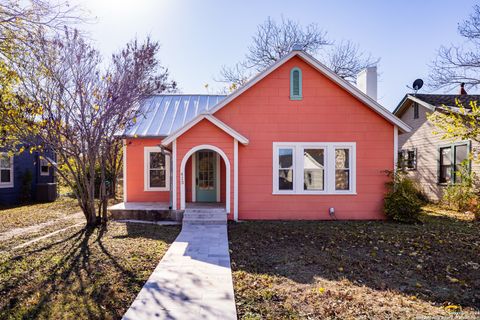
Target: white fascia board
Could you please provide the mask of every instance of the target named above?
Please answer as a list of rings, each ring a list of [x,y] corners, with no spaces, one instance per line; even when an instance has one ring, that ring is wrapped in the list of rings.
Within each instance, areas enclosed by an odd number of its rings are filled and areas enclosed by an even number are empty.
[[[245,145],[249,143],[249,140],[245,137],[224,123],[212,115],[208,114],[200,114],[187,124],[186,125],[162,140],[162,145],[167,146],[175,140],[180,136],[198,123],[202,120],[205,119],[209,121],[216,126],[240,142]]]

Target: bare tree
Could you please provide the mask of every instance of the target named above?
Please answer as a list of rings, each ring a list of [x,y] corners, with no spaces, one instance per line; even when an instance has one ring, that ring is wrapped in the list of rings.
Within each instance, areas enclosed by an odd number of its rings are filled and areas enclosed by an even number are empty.
[[[220,81],[225,83],[234,84],[233,88],[244,85],[254,74],[262,71],[275,62],[292,51],[293,46],[301,46],[302,49],[312,55],[317,56],[328,66],[342,77],[351,80],[355,79],[356,74],[362,69],[366,67],[377,63],[379,59],[373,59],[371,55],[367,55],[360,51],[358,46],[349,41],[343,41],[338,44],[327,39],[327,32],[321,29],[315,24],[311,24],[304,26],[290,19],[283,18],[279,24],[269,16],[266,21],[258,26],[257,32],[252,38],[252,42],[248,49],[245,59],[232,67],[222,66],[220,73]]]
[[[480,5],[475,5],[473,12],[468,19],[459,24],[458,29],[459,34],[463,37],[465,41],[463,45],[442,46],[438,51],[438,57],[432,62],[431,66],[430,78],[431,82],[430,86],[434,88],[442,88],[451,89],[461,83],[464,83],[472,87],[477,87],[480,83]]]
[[[360,50],[358,45],[350,41],[342,41],[330,48],[325,57],[325,61],[331,70],[343,78],[351,81],[355,81],[357,75],[361,70],[378,63],[380,59],[374,59],[370,54],[366,54]]]
[[[71,25],[86,21],[86,20],[79,6],[72,6],[66,1],[60,1],[56,2],[40,0],[0,0],[0,58],[8,60],[10,64],[14,63],[19,61],[19,53],[27,54],[39,44],[37,35],[41,34],[45,35],[49,34],[51,35],[61,33],[65,25]],[[13,55],[16,59],[11,59]]]
[[[112,61],[107,70],[101,70],[101,55],[75,31],[66,30],[65,35],[56,37],[51,41],[45,37],[37,50],[31,53],[33,58],[20,72],[21,93],[28,99],[28,103],[0,109],[0,122],[12,138],[30,144],[30,152],[50,147],[55,151],[59,161],[58,173],[73,190],[85,215],[88,225],[93,226],[106,219],[107,196],[105,170],[112,148],[117,142],[115,134],[133,122],[140,114],[139,104],[142,99],[154,92],[176,88],[176,83],[169,80],[168,70],[161,67],[157,58],[159,47],[158,43],[148,40],[143,43],[132,41],[120,52],[112,56]],[[95,181],[97,168],[100,169],[100,189],[98,210],[95,205]]]

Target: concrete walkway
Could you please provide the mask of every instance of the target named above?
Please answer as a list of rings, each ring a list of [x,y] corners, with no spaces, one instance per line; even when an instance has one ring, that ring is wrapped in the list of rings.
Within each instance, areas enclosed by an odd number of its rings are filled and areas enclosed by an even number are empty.
[[[217,219],[213,224],[211,219],[202,225],[197,219],[194,225],[185,221],[181,232],[158,265],[124,316],[124,320],[169,319],[220,319],[224,320],[237,319],[231,271],[226,220],[226,213],[222,215],[224,223],[218,223]],[[199,214],[205,216],[205,212],[197,212],[189,214]]]

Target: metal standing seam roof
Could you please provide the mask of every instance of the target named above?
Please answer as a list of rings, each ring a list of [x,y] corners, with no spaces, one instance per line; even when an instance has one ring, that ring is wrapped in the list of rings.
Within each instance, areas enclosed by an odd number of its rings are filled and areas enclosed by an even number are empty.
[[[179,129],[198,115],[203,113],[207,113],[216,105],[226,97],[226,95],[206,95],[198,94],[194,95],[172,94],[161,94],[146,98],[140,105],[141,115],[136,119],[136,123],[131,127],[125,130],[122,136],[127,137],[165,137]]]

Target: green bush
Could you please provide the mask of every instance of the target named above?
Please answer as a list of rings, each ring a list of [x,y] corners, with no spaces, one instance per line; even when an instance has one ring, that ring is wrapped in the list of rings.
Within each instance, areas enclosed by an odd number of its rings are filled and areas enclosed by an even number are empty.
[[[411,223],[419,221],[418,217],[421,211],[421,207],[423,203],[424,196],[416,182],[410,179],[406,176],[405,172],[399,170],[396,172],[387,172],[391,180],[387,184],[388,191],[384,200],[384,211],[387,217],[390,219],[401,222]]]
[[[456,172],[456,179],[457,183],[451,184],[447,186],[443,193],[442,199],[441,201],[442,205],[450,209],[458,211],[472,211],[478,217],[480,214],[480,196],[479,192],[480,188],[478,179],[476,175],[470,171],[467,165],[462,165],[459,171]]]

